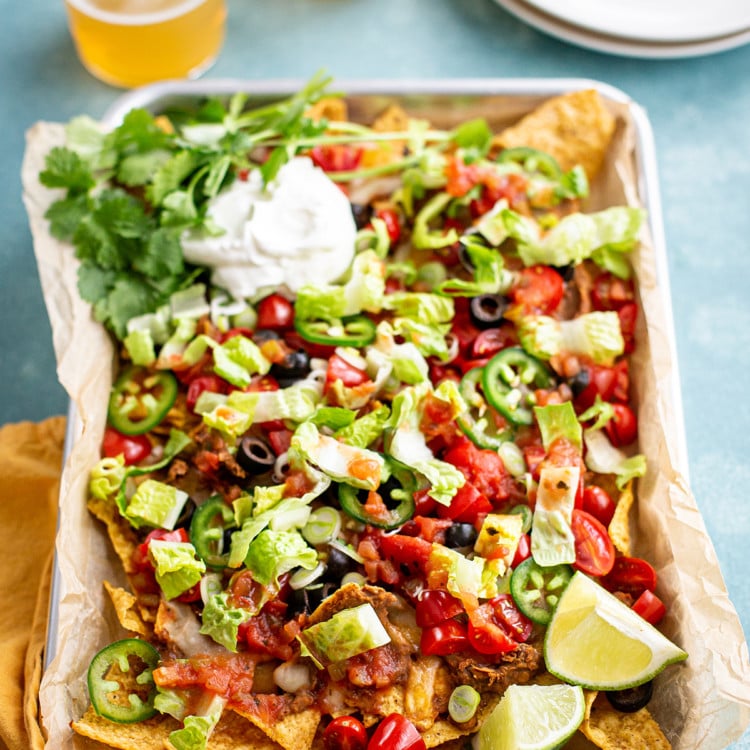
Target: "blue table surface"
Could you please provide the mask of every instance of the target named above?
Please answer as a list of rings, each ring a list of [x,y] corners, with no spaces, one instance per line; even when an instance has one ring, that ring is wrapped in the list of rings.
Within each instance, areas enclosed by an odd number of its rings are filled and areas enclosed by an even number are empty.
[[[666,233],[678,356],[692,486],[717,552],[725,581],[746,633],[750,631],[750,566],[743,548],[750,538],[750,464],[747,460],[750,430],[750,401],[747,397],[747,374],[750,370],[750,156],[750,46],[704,57],[655,61],[612,56],[575,47],[528,27],[490,0],[274,0],[229,0],[230,21],[224,50],[209,76],[258,79],[307,78],[321,67],[339,79],[507,77],[583,77],[599,79],[622,89],[646,109],[655,134]],[[0,423],[39,419],[66,412],[67,398],[57,381],[50,329],[38,279],[26,215],[21,200],[20,170],[26,129],[37,120],[65,121],[80,112],[99,117],[122,92],[94,80],[78,63],[67,29],[63,1],[27,0],[19,4],[4,0],[7,11],[0,29],[0,96],[3,137],[0,141],[0,215],[3,226],[0,259]],[[750,749],[750,733],[732,747]]]

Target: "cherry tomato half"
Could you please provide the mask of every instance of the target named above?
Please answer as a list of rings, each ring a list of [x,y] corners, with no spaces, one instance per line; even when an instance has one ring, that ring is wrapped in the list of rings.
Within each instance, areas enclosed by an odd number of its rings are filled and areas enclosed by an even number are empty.
[[[645,589],[632,605],[632,609],[652,625],[656,625],[666,615],[666,608],[662,601],[657,596],[647,589]]]
[[[482,331],[475,338],[471,346],[471,354],[474,359],[478,359],[489,358],[501,350],[518,344],[518,338],[513,325],[504,323],[496,328],[489,328]]]
[[[463,607],[459,600],[446,591],[438,589],[425,589],[419,594],[416,604],[416,622],[419,627],[424,628],[438,625],[462,613]]]
[[[355,387],[368,381],[369,377],[365,371],[358,368],[348,362],[337,354],[335,354],[329,359],[326,377],[326,389],[337,380],[341,380],[345,387]]]
[[[399,713],[392,713],[381,720],[371,738],[367,750],[426,750],[426,746],[419,732],[411,721]]]
[[[531,553],[530,544],[530,538],[529,534],[522,534],[519,540],[518,544],[512,563],[511,567],[514,568],[516,567],[525,560],[530,557]]]
[[[574,509],[572,515],[571,527],[575,540],[576,560],[574,564],[575,568],[593,576],[603,576],[611,571],[615,562],[615,550],[606,528],[592,515],[582,510]]]
[[[384,222],[391,242],[393,244],[397,243],[401,235],[401,227],[398,214],[395,209],[387,208],[382,208],[375,211],[375,216]]]
[[[257,305],[256,310],[258,316],[257,323],[257,328],[261,329],[284,330],[293,328],[294,310],[292,303],[280,294],[273,293],[259,301]]]
[[[531,636],[533,625],[517,608],[510,595],[502,594],[484,603],[470,613],[468,632],[470,645],[477,651],[484,654],[491,655],[506,653],[515,649],[518,643],[525,642]]]
[[[440,624],[424,628],[421,633],[420,646],[421,652],[426,655],[446,655],[466,650],[470,647],[466,626],[455,620],[448,620]]]
[[[584,488],[583,499],[583,510],[592,515],[606,527],[608,527],[613,517],[615,511],[616,505],[608,493],[602,488],[596,485],[592,485]]]
[[[613,404],[614,412],[614,417],[604,426],[611,443],[616,447],[627,446],[636,440],[638,430],[637,419],[632,409],[627,404]]]
[[[323,735],[323,745],[325,750],[364,750],[367,746],[367,734],[364,725],[357,718],[350,716],[342,716],[332,720],[325,729]]]
[[[228,393],[230,389],[230,384],[215,374],[205,374],[194,378],[189,384],[186,397],[186,405],[190,411],[194,411],[195,405],[200,395],[204,392],[210,392],[222,394]]]
[[[535,265],[524,269],[520,273],[516,285],[511,289],[510,294],[514,303],[521,306],[527,314],[533,313],[547,315],[552,313],[560,305],[564,292],[564,282],[561,276],[551,267],[544,265]]]
[[[640,558],[624,556],[620,556],[616,560],[610,572],[600,581],[604,587],[613,592],[617,591],[629,594],[635,598],[639,597],[644,590],[652,591],[656,588],[657,576],[653,567],[646,561]]]
[[[138,464],[150,455],[152,450],[151,442],[145,434],[130,436],[124,435],[111,427],[107,427],[104,434],[102,448],[103,455],[107,457],[115,457],[121,454],[124,456],[124,461],[127,466]]]
[[[634,302],[635,298],[633,281],[621,279],[608,272],[603,272],[596,277],[591,294],[591,300],[595,310],[602,311],[620,310],[625,304]]]

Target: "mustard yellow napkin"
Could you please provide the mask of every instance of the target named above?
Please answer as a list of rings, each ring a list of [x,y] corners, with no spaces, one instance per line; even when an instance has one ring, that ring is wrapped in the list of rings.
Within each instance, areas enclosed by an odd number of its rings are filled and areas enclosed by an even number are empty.
[[[38,691],[41,678],[48,606],[50,573],[56,523],[58,486],[62,465],[65,418],[60,415],[39,423],[25,422],[0,426],[0,545],[3,567],[0,577],[0,631],[2,638],[0,655],[0,750],[40,750],[44,744],[38,721]]]

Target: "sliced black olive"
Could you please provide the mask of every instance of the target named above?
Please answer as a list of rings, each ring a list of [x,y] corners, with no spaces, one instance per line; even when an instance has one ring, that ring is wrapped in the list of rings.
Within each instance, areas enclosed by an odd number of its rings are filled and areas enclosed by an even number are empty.
[[[280,338],[279,333],[274,330],[268,329],[256,329],[252,336],[253,341],[258,345],[262,344],[270,340],[276,340]]]
[[[590,383],[590,372],[586,369],[581,369],[578,373],[568,380],[568,382],[574,397],[578,397],[588,386]]]
[[[300,350],[288,353],[281,362],[273,364],[270,370],[270,374],[274,377],[281,387],[285,388],[306,377],[310,371],[310,362],[309,357],[305,351]]]
[[[468,523],[455,523],[446,530],[445,541],[446,546],[454,549],[464,547],[473,546],[478,536],[477,532],[473,525]]]
[[[470,304],[470,317],[475,326],[482,329],[498,326],[502,320],[503,315],[507,307],[507,302],[506,298],[498,294],[483,294],[472,298]]]
[[[466,271],[473,275],[476,269],[467,251],[466,246],[463,241],[459,240],[459,244],[458,255],[459,261]]]
[[[615,710],[626,713],[633,713],[646,706],[649,702],[653,694],[653,680],[632,688],[616,691],[607,691],[605,694],[610,704]]]
[[[336,547],[330,546],[326,563],[326,569],[324,575],[325,580],[328,581],[340,583],[342,578],[348,573],[357,569],[357,562]]]
[[[237,453],[237,460],[241,467],[247,472],[251,474],[260,474],[270,469],[276,461],[276,457],[269,445],[259,438],[252,436],[247,436],[241,440]]]
[[[177,528],[189,528],[194,513],[196,509],[196,503],[190,498],[188,498],[178,519],[174,526]]]
[[[361,204],[351,203],[351,210],[357,229],[360,230],[367,226],[372,217],[372,209],[370,205],[366,204]]]

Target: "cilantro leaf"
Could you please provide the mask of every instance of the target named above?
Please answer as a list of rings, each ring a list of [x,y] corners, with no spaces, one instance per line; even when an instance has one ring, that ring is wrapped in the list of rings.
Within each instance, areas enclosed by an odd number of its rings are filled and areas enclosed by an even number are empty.
[[[155,278],[182,274],[184,270],[184,265],[182,251],[179,239],[179,233],[171,229],[161,228],[153,232],[143,247],[140,256],[134,260],[133,267],[147,276]]]
[[[117,175],[118,180],[125,185],[132,186],[139,186],[148,184],[155,173],[171,156],[171,152],[163,149],[158,149],[152,151],[130,155],[123,159],[118,166]]]
[[[172,155],[169,159],[162,163],[152,176],[152,181],[147,190],[147,198],[156,206],[160,206],[168,194],[179,189],[184,181],[200,166],[204,159],[202,155],[194,151],[183,149]]]
[[[83,300],[91,303],[95,303],[99,300],[107,296],[115,281],[116,277],[116,272],[108,269],[104,269],[90,261],[83,261],[80,265],[77,272],[78,282],[78,290]]]
[[[87,164],[78,154],[68,148],[60,147],[54,147],[45,158],[46,169],[41,172],[39,176],[40,182],[48,188],[65,188],[74,193],[86,192],[95,185],[95,181]]]
[[[61,199],[51,204],[45,214],[45,218],[49,220],[51,234],[58,239],[69,241],[73,236],[77,227],[84,219],[90,210],[87,194],[73,194],[72,196]]]

